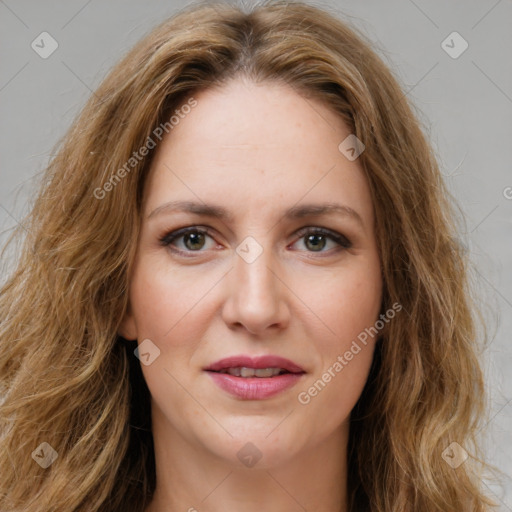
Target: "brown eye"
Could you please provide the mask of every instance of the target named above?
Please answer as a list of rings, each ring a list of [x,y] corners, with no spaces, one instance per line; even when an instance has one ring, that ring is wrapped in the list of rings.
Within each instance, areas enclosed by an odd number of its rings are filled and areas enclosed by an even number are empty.
[[[351,248],[352,244],[349,239],[339,233],[322,228],[312,228],[308,227],[301,230],[298,234],[300,238],[296,243],[302,241],[308,252],[326,253],[331,251],[325,249],[331,241],[335,246],[332,250],[336,251],[336,249],[341,250]]]
[[[184,228],[179,230],[169,233],[160,239],[161,245],[170,247],[174,250],[182,253],[189,252],[199,252],[206,247],[208,249],[207,242],[209,237],[212,241],[209,248],[214,247],[214,242],[211,236],[207,230],[196,228]]]
[[[320,251],[325,247],[326,243],[326,239],[324,235],[314,234],[310,234],[312,235],[307,235],[305,238],[305,243],[306,247],[307,247],[313,251]]]
[[[205,239],[205,235],[200,232],[192,232],[184,235],[183,236],[184,243],[187,248],[191,250],[196,250],[201,249],[204,245]]]

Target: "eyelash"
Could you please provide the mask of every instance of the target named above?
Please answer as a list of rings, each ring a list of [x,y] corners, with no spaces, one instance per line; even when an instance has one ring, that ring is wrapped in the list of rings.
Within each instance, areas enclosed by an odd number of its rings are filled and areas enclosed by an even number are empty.
[[[168,247],[174,252],[189,257],[194,257],[189,254],[192,253],[205,252],[201,250],[193,251],[189,250],[185,251],[176,248],[171,245],[174,241],[190,233],[199,233],[213,238],[213,233],[210,229],[191,226],[167,233],[159,239],[161,246]],[[322,235],[337,243],[340,247],[337,249],[345,250],[352,247],[351,241],[343,235],[327,229],[318,227],[305,227],[297,232],[298,239],[302,239],[307,235]],[[318,251],[320,253],[331,252],[329,251]],[[306,251],[314,254],[316,251]]]

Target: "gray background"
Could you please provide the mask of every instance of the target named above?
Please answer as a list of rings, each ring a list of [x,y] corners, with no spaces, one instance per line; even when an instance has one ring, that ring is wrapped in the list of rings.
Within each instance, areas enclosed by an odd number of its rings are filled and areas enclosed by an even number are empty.
[[[483,358],[490,395],[490,416],[485,442],[488,460],[503,472],[501,485],[486,483],[488,490],[501,504],[501,510],[512,512],[512,348],[510,341],[512,322],[512,59],[512,0],[434,0],[364,0],[330,1],[320,5],[327,5],[346,15],[374,41],[377,49],[400,79],[408,96],[422,113],[421,118],[437,153],[449,187],[463,208],[468,226],[461,233],[475,264],[480,296],[487,306],[492,340]],[[115,62],[152,27],[188,3],[183,1],[91,0],[29,1],[0,0],[0,103],[2,167],[0,173],[0,243],[4,243],[10,231],[27,210],[35,188],[34,179],[51,159],[52,150],[88,97]],[[49,58],[43,59],[31,48],[31,44],[42,31],[50,33],[60,46]],[[456,30],[470,45],[458,58],[449,57],[440,43]],[[448,40],[455,50],[461,48],[459,43]]]

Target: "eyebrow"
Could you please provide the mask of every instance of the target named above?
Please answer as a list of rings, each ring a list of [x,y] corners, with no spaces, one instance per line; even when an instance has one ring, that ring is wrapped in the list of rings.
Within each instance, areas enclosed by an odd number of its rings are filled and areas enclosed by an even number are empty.
[[[202,216],[206,216],[229,222],[233,220],[233,214],[223,207],[216,205],[202,203],[190,201],[171,201],[161,205],[152,211],[147,217],[148,219],[163,213],[180,212],[190,213]],[[364,222],[358,212],[348,206],[329,202],[321,204],[309,204],[294,206],[285,211],[283,217],[289,219],[298,219],[310,216],[319,216],[331,214],[335,214],[355,220],[364,228]]]

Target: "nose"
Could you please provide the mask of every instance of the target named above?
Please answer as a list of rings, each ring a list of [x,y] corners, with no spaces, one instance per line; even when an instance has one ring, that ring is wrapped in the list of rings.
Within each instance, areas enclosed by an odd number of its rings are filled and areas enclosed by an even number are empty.
[[[247,261],[236,253],[234,255],[234,262],[232,271],[228,273],[226,284],[226,298],[223,305],[222,312],[223,319],[231,329],[245,329],[253,335],[268,335],[270,328],[273,333],[286,327],[289,322],[290,314],[288,300],[290,293],[284,282],[282,271],[271,250],[266,249],[252,262]]]

